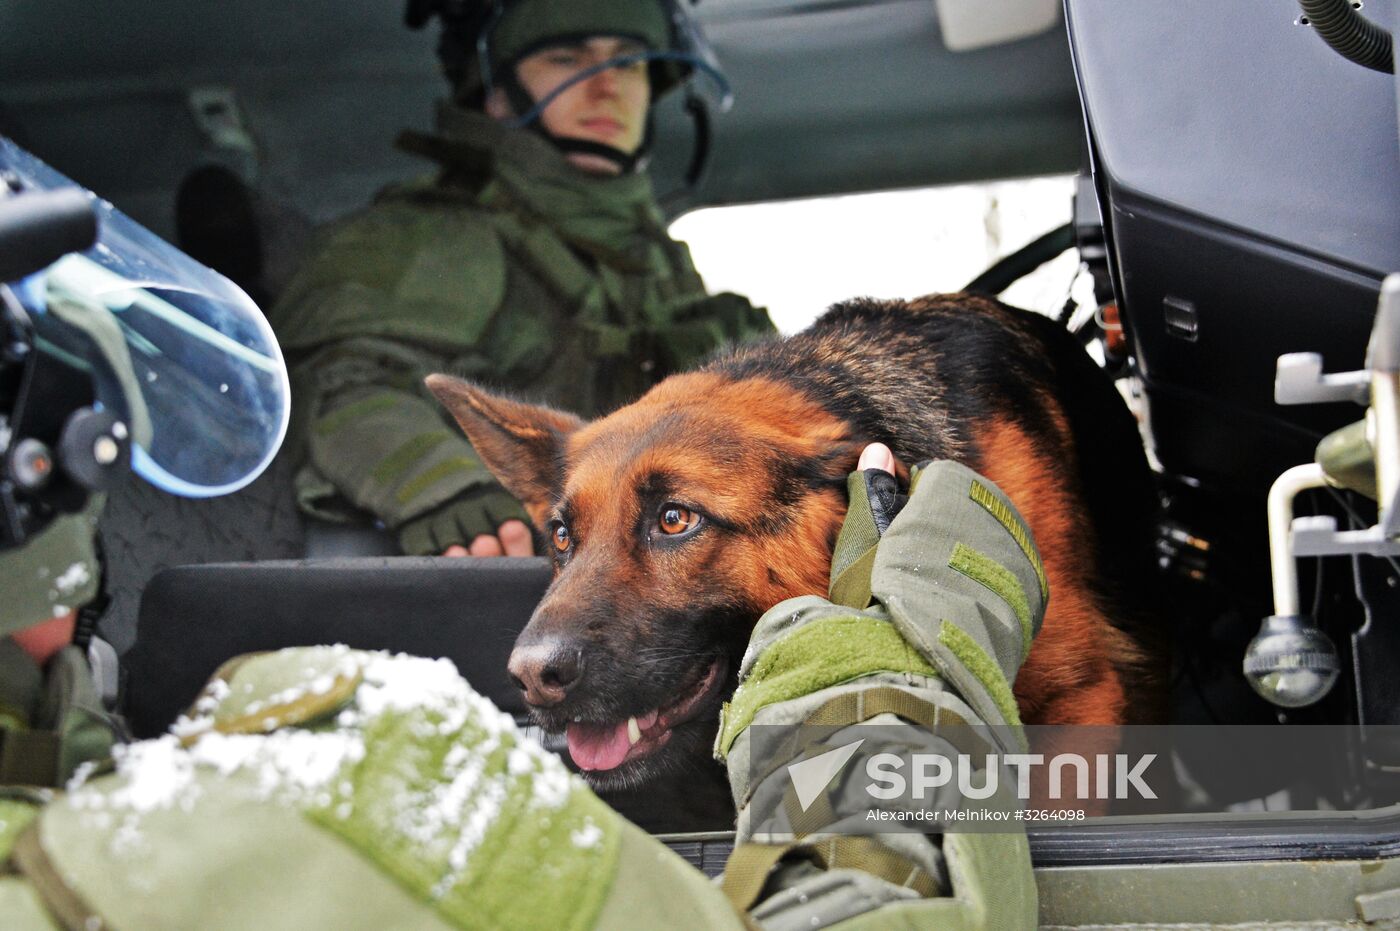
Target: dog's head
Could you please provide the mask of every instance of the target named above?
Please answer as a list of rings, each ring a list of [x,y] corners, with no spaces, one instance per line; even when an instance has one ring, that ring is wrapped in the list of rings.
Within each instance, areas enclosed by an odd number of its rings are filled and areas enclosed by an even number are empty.
[[[589,424],[557,411],[503,398],[447,376],[430,376],[428,386],[453,413],[486,465],[525,506],[555,562],[555,579],[516,644],[508,666],[536,720],[550,732],[566,731],[571,757],[597,788],[632,786],[707,759],[721,701],[733,690],[737,665],[757,617],[784,598],[826,591],[832,547],[845,512],[844,480],[860,451],[847,425],[793,389],[775,381],[702,372],[671,377],[634,404]]]

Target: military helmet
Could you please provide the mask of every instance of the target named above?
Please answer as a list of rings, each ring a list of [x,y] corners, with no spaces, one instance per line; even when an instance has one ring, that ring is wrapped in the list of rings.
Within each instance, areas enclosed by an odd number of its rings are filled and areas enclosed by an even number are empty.
[[[729,88],[703,36],[677,0],[408,0],[405,21],[412,28],[421,28],[435,15],[443,20],[438,52],[457,102],[476,107],[490,88],[510,83],[511,70],[520,59],[553,43],[599,35],[633,38],[645,47],[654,99],[658,99],[700,71],[708,76],[728,105]]]
[[[498,73],[536,51],[565,39],[585,38],[594,35],[618,36],[635,40],[652,53],[668,50],[673,45],[671,24],[661,3],[651,0],[519,0],[503,6],[494,28],[483,31],[491,72]],[[658,97],[674,87],[684,77],[679,63],[670,61],[655,62],[651,70],[653,93]]]

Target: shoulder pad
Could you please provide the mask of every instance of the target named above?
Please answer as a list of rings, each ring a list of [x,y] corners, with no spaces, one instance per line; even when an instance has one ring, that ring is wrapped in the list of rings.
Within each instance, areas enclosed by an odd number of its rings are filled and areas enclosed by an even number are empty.
[[[390,200],[381,203],[328,229],[270,314],[283,349],[307,348],[333,340],[364,336],[389,336],[403,339],[441,341],[448,345],[471,344],[478,340],[506,294],[506,260],[500,237],[489,214],[470,205],[442,203],[424,204]]]

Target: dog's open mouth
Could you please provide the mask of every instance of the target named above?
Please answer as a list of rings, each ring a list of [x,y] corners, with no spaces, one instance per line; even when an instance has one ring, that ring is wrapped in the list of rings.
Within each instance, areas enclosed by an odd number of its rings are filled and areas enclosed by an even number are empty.
[[[626,763],[648,756],[666,745],[676,727],[695,717],[710,696],[722,685],[725,662],[717,657],[709,666],[702,677],[676,701],[615,723],[570,722],[566,729],[568,750],[573,761],[584,772],[599,772],[613,770]]]

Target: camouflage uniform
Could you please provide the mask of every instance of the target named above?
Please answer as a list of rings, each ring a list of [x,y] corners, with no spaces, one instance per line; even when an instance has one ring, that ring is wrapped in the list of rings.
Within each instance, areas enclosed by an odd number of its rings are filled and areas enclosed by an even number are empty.
[[[105,758],[122,735],[122,727],[102,708],[84,652],[72,645],[60,650],[42,670],[9,634],[64,615],[88,603],[97,595],[100,568],[94,550],[95,521],[103,503],[98,495],[82,513],[57,516],[22,547],[0,551],[0,589],[6,596],[0,611],[0,861],[50,797],[52,788],[63,785],[85,762]],[[0,915],[5,926],[27,927],[25,915],[42,915],[38,898],[28,883],[9,877],[0,866]]]
[[[84,511],[56,517],[23,546],[0,551],[0,591],[6,593],[0,611],[0,821],[4,821],[5,787],[18,785],[48,787],[62,785],[82,762],[107,755],[122,729],[102,707],[85,655],[76,647],[63,648],[42,671],[8,634],[66,615],[93,600],[99,589],[100,566],[94,551],[95,522],[103,503],[102,495],[94,495]]]
[[[996,489],[961,466],[941,462],[918,476],[914,496],[882,540],[864,498],[863,475],[852,479],[856,500],[838,548],[835,591],[860,609],[810,597],[779,604],[761,620],[719,738],[741,809],[739,844],[721,888],[608,808],[552,756],[518,735],[511,720],[470,689],[448,662],[314,646],[242,658],[225,665],[169,736],[119,750],[113,774],[90,779],[44,807],[11,811],[0,849],[12,869],[0,879],[0,909],[8,928],[94,927],[189,928],[746,928],[1016,928],[1034,925],[1035,895],[1024,835],[948,835],[939,845],[917,834],[870,839],[812,835],[779,847],[755,843],[748,820],[748,728],[754,723],[922,721],[1015,721],[1008,684],[1041,618],[1045,597],[1038,558],[1016,514]]]
[[[1012,684],[1042,620],[1049,593],[1041,561],[1028,530],[1008,499],[992,483],[956,462],[939,461],[914,471],[908,502],[891,522],[888,498],[872,491],[872,472],[849,477],[850,507],[833,558],[831,600],[808,596],[785,601],[767,611],[756,627],[740,670],[740,686],[724,711],[715,751],[726,760],[739,817],[735,852],[727,864],[724,887],[732,902],[767,929],[846,928],[1033,929],[1037,913],[1036,891],[1025,833],[947,833],[936,839],[915,832],[846,837],[839,824],[861,821],[873,802],[854,781],[835,782],[812,808],[795,809],[785,760],[756,757],[750,738],[752,725],[812,726],[822,738],[802,753],[806,759],[864,736],[860,725],[913,724],[942,753],[1024,752]],[[764,810],[755,802],[765,794],[786,804]],[[864,758],[883,749],[874,742],[862,748]]]
[[[698,361],[721,345],[773,331],[766,314],[734,294],[707,295],[684,244],[671,240],[645,174],[597,177],[580,172],[541,136],[507,128],[480,113],[443,104],[436,136],[405,134],[403,145],[440,163],[437,178],[385,191],[370,209],[334,226],[270,315],[290,361],[297,407],[290,447],[304,462],[297,479],[298,501],[308,513],[343,522],[366,514],[397,532],[406,552],[429,553],[493,530],[502,520],[523,515],[481,464],[474,451],[422,387],[423,376],[441,370],[520,391],[588,417],[635,398],[662,377]]]

